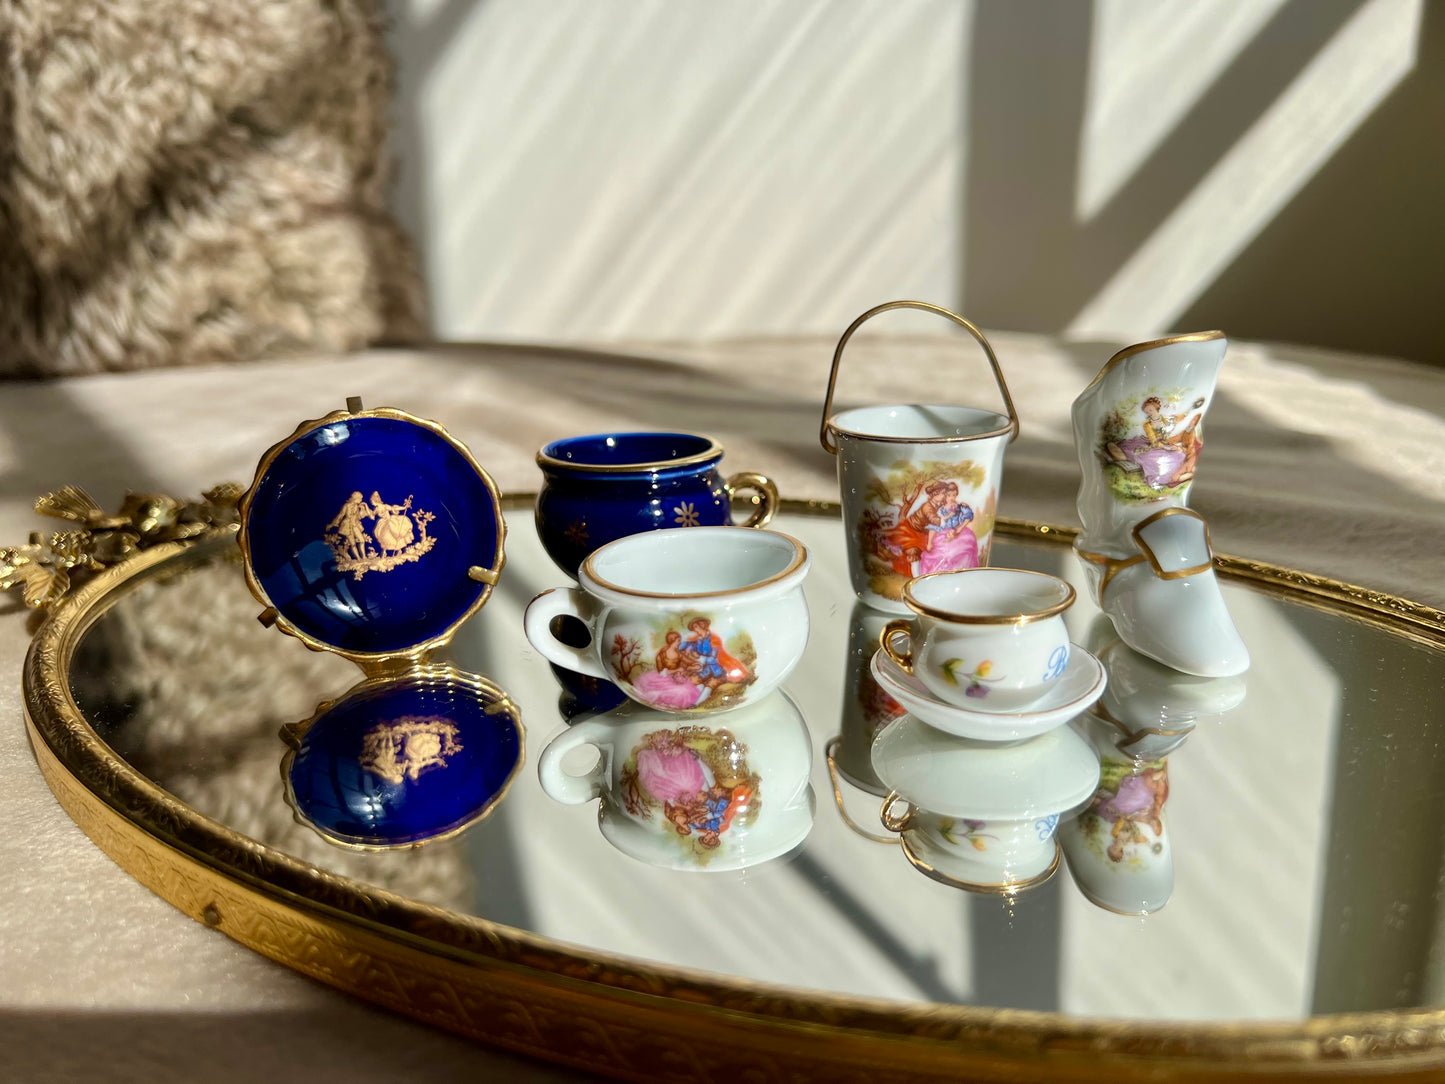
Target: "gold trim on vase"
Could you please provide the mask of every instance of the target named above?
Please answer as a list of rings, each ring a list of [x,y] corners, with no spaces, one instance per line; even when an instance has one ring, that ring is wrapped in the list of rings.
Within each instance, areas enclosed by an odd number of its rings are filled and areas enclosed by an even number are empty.
[[[1191,577],[1210,570],[1213,566],[1213,547],[1208,523],[1202,515],[1188,507],[1169,507],[1155,512],[1141,520],[1130,530],[1143,557],[1149,564],[1155,576],[1164,581]],[[1150,525],[1165,518],[1177,515],[1184,515],[1197,520],[1203,524],[1207,557],[1203,563],[1178,570],[1164,570],[1148,542],[1144,539],[1141,532]]]
[[[1108,359],[1085,388],[1084,393],[1096,386],[1112,369],[1129,358],[1150,350],[1181,343],[1205,342],[1228,338],[1221,330],[1211,330],[1203,332],[1179,334],[1130,345],[1118,351]]]
[[[596,1072],[660,1081],[810,1078],[867,1081],[1071,1079],[1097,1081],[1391,1074],[1391,1080],[1437,1080],[1445,1064],[1445,1009],[1428,1008],[1322,1015],[1291,1022],[1147,1023],[955,1004],[916,1004],[792,989],[576,948],[481,918],[461,915],[316,868],[204,817],[141,775],[97,736],[74,701],[67,674],[80,638],[110,605],[145,583],[209,559],[230,546],[226,540],[165,543],[97,575],[54,606],[27,653],[22,682],[27,729],[42,773],[63,808],[98,846],[130,874],[190,917],[293,969],[392,1010],[483,1042]],[[1387,594],[1260,562],[1217,556],[1220,575],[1276,596],[1388,629],[1412,640],[1445,650],[1445,612]],[[1001,519],[995,529],[1006,537],[1057,544],[1073,542],[1077,529]],[[840,506],[832,501],[783,501],[785,513],[837,516]],[[507,509],[528,508],[536,496],[504,497]]]

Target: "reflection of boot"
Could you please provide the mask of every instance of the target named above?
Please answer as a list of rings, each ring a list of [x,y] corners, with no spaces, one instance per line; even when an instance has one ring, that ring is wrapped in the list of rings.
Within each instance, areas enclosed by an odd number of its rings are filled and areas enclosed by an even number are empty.
[[[1235,629],[1213,571],[1207,527],[1202,517],[1185,507],[1203,445],[1201,422],[1214,391],[1228,342],[1221,332],[1204,332],[1135,345],[1116,353],[1074,403],[1070,411],[1082,478],[1076,506],[1084,527],[1074,543],[1102,609],[1113,621],[1122,640],[1138,652],[1185,673],[1211,677],[1237,675],[1249,667],[1249,654]],[[1166,412],[1195,411],[1187,431],[1192,442],[1178,474],[1154,486],[1145,485],[1140,473],[1129,473],[1127,486],[1112,457],[1146,435],[1144,404],[1154,400],[1149,407],[1157,417],[1161,398]]]

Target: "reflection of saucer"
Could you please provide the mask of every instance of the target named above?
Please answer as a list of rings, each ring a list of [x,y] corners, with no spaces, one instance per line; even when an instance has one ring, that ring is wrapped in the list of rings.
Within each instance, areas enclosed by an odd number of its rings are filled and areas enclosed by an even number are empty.
[[[870,668],[882,687],[910,713],[929,725],[956,736],[986,741],[1004,741],[1031,737],[1059,727],[1092,706],[1103,693],[1107,680],[1103,666],[1092,654],[1077,645],[1071,645],[1069,664],[1064,673],[1044,697],[1027,711],[1002,713],[974,711],[939,701],[916,677],[907,674],[881,650],[873,656]]]
[[[1050,862],[1041,870],[1021,870],[1018,877],[999,881],[981,882],[969,879],[968,871],[956,868],[958,861],[956,857],[931,843],[927,836],[906,833],[900,837],[903,852],[912,866],[931,879],[948,886],[982,894],[1011,895],[1043,884],[1055,874],[1060,862],[1060,847],[1055,839]]]
[[[487,814],[502,798],[523,760],[523,736],[518,709],[506,694],[486,680],[450,667],[425,667],[401,677],[366,681],[334,702],[323,704],[309,722],[284,728],[281,735],[293,747],[281,762],[286,797],[298,820],[337,845],[372,850],[414,846],[455,835]]]
[[[904,716],[881,733],[873,746],[873,765],[882,783],[924,811],[946,816],[987,820],[1031,819],[1069,812],[1090,800],[1099,782],[1099,759],[1090,744],[1071,728],[1059,727],[1033,739],[1012,743],[983,742],[946,735],[913,716]]]

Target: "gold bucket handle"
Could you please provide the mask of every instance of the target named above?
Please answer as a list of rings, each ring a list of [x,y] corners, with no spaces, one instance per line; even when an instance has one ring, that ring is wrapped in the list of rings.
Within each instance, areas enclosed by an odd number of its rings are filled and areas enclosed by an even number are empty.
[[[829,425],[841,358],[848,342],[861,325],[875,316],[891,310],[907,308],[928,312],[948,319],[968,332],[984,350],[1004,402],[1005,412],[1009,419],[1010,443],[1018,437],[1019,423],[1013,402],[998,360],[989,342],[980,330],[966,318],[942,307],[926,302],[911,300],[899,300],[878,305],[862,314],[849,325],[838,342],[833,358],[820,429],[820,440],[824,450],[837,455],[837,445],[832,438]]]

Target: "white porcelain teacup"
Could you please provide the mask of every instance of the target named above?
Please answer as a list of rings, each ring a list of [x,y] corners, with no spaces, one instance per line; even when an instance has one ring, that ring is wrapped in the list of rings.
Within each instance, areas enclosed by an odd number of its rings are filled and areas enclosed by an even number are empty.
[[[535,597],[523,618],[527,638],[542,655],[559,666],[613,682],[637,703],[662,711],[697,715],[727,710],[761,699],[781,685],[799,662],[808,639],[809,618],[801,585],[809,567],[808,551],[795,538],[776,532],[734,527],[711,527],[652,532],[620,538],[589,555],[578,570],[579,588],[554,588]],[[556,637],[552,623],[561,616],[573,616],[585,623],[592,638],[586,647],[573,647]]]
[[[1017,569],[979,568],[928,575],[912,580],[904,589],[904,600],[916,617],[890,621],[880,634],[880,647],[901,669],[918,677],[933,695],[945,703],[978,712],[1015,712],[1035,704],[1065,672],[1071,647],[1062,615],[1074,602],[1075,590],[1066,582],[1049,574]],[[907,635],[909,648],[900,651],[897,640]]]
[[[781,692],[716,720],[696,720],[629,705],[573,725],[547,745],[539,760],[538,773],[543,790],[557,802],[579,805],[600,798],[599,825],[605,838],[622,851],[648,864],[674,870],[719,872],[747,867],[776,857],[796,847],[810,832],[816,803],[810,784],[811,742],[805,720],[793,700]],[[592,771],[578,776],[564,768],[566,754],[585,745],[601,753]]]

